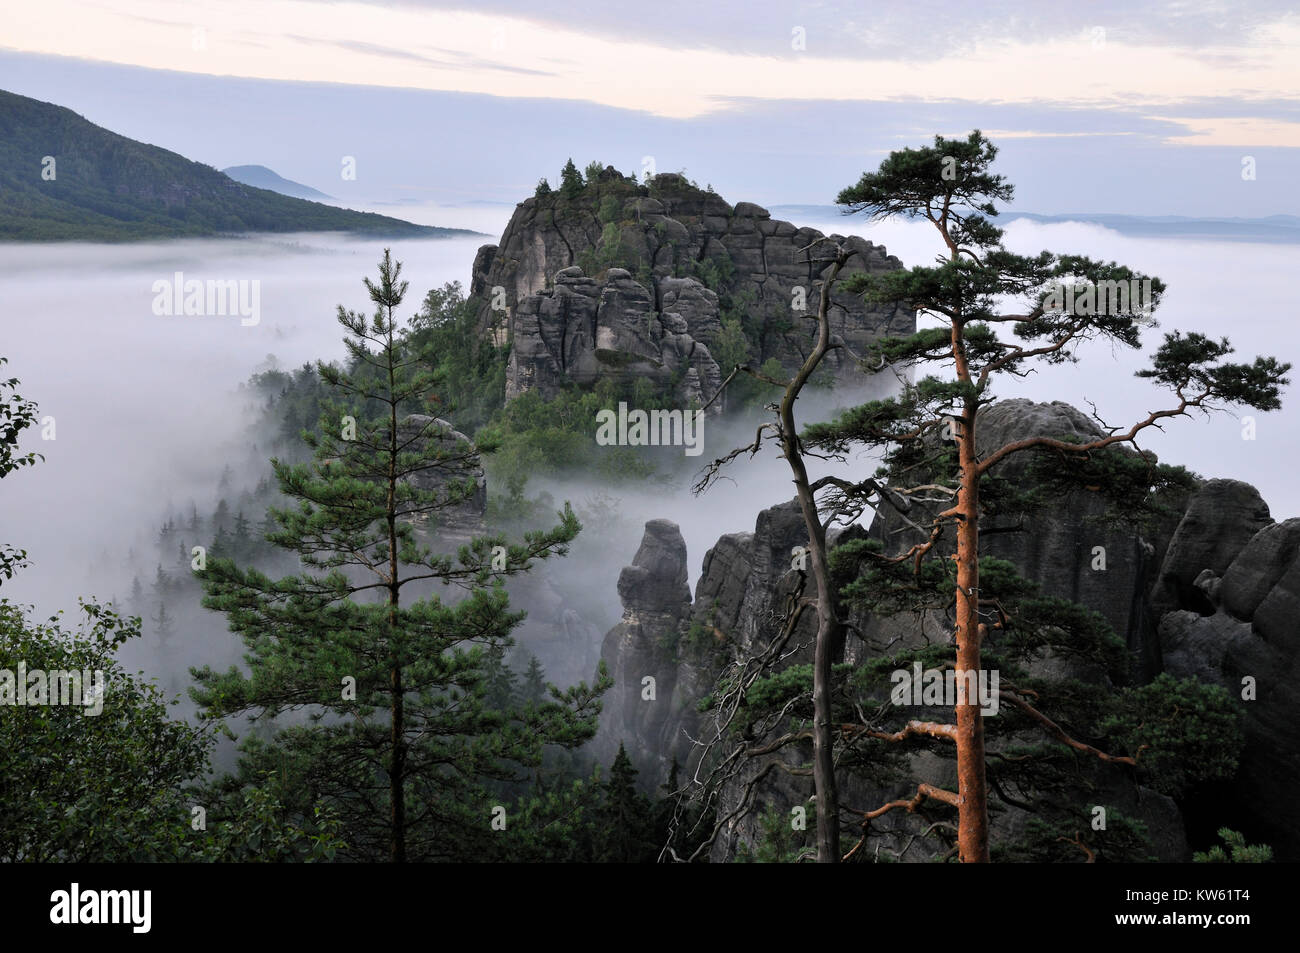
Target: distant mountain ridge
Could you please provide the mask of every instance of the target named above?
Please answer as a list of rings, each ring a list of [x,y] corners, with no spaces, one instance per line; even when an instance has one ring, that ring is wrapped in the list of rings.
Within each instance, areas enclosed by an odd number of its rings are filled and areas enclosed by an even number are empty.
[[[241,165],[224,168],[221,173],[243,184],[293,197],[310,200],[332,199],[333,197],[311,187],[284,178],[266,166],[258,165]]]
[[[1070,222],[1101,225],[1123,234],[1138,237],[1159,237],[1175,239],[1201,239],[1287,243],[1300,243],[1300,216],[1280,214],[1259,218],[1172,216],[1140,216],[1104,213],[1070,213],[1050,215],[1007,211],[998,216],[999,224],[1020,219],[1047,224]],[[771,205],[772,210],[788,217],[822,222],[843,216],[843,208],[835,205],[791,205]]]
[[[92,123],[66,108],[0,90],[0,240],[23,241],[75,240],[104,241],[203,236],[251,232],[338,231],[393,237],[447,237],[476,235],[473,231],[423,226],[377,214],[340,209],[240,183],[213,168],[158,147],[134,141]]]

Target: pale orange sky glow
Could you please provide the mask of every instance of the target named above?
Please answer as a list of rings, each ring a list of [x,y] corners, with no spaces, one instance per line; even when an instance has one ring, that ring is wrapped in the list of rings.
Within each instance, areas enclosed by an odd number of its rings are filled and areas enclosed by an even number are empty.
[[[1251,29],[1244,45],[1203,48],[1126,39],[1114,30],[1081,25],[1076,33],[1036,40],[1020,36],[975,40],[968,48],[926,58],[910,51],[887,58],[820,55],[817,31],[806,33],[801,51],[793,27],[773,22],[784,55],[670,46],[652,39],[622,39],[524,19],[464,11],[289,0],[205,0],[189,3],[138,0],[129,5],[88,0],[46,0],[7,9],[0,49],[199,74],[479,93],[495,96],[579,100],[683,120],[732,108],[731,100],[954,101],[995,104],[1050,103],[1069,107],[1142,106],[1150,117],[1181,123],[1187,134],[1169,140],[1180,145],[1300,146],[1300,122],[1267,115],[1266,103],[1300,99],[1300,14],[1282,15]],[[1207,98],[1261,104],[1260,115],[1181,118],[1177,105]],[[1007,129],[1003,137],[1036,136],[1035,130]]]

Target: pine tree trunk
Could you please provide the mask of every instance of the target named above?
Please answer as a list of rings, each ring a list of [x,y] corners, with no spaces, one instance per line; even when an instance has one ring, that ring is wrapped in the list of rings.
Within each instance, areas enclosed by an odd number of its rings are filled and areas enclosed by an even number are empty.
[[[390,800],[392,827],[391,859],[395,863],[404,863],[406,859],[406,819],[404,788],[406,751],[404,733],[404,692],[401,654],[395,651],[390,678],[392,697],[391,731],[392,763],[390,775]],[[394,343],[391,306],[388,310],[388,326],[390,441],[388,460],[388,487],[386,506],[389,564],[390,639],[397,639],[396,624],[400,597],[397,519],[397,459],[399,439],[395,377],[392,359]]]
[[[981,665],[981,630],[978,613],[979,587],[978,547],[978,476],[975,449],[975,407],[969,403],[962,418],[962,431],[959,437],[961,480],[956,560],[957,566],[957,682],[959,694],[968,683],[962,674],[968,671],[979,672]],[[964,862],[989,862],[988,813],[985,756],[982,717],[977,698],[967,697],[956,707],[957,733],[956,739],[959,805],[958,841],[960,860]]]
[[[404,784],[405,764],[404,723],[404,702],[401,666],[395,666],[391,672],[391,686],[393,702],[391,724],[392,764],[390,775],[390,796],[392,829],[391,860],[395,863],[404,863],[406,859]]]

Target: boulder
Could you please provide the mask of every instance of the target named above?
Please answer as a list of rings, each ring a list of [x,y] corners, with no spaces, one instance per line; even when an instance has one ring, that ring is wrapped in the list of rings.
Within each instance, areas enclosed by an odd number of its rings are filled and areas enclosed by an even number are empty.
[[[1268,507],[1253,486],[1237,480],[1215,479],[1207,482],[1193,497],[1168,547],[1152,597],[1152,605],[1158,614],[1180,607],[1194,607],[1206,614],[1214,612],[1213,606],[1194,582],[1205,568],[1220,576],[1226,571],[1235,557],[1260,530],[1272,523]]]

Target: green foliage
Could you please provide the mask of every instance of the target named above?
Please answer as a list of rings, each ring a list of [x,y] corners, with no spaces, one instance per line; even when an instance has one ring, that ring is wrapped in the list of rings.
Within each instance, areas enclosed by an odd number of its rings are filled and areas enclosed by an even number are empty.
[[[633,264],[627,259],[623,247],[621,227],[615,221],[609,221],[604,225],[600,239],[594,248],[581,250],[577,256],[577,263],[587,275],[597,275],[612,267],[628,267]]]
[[[480,336],[475,302],[465,298],[460,282],[451,282],[426,294],[421,311],[409,320],[411,332],[406,342],[409,350],[425,356],[432,372],[432,386],[422,405],[416,398],[403,405],[403,410],[430,414],[450,420],[461,431],[473,434],[503,406],[508,352],[491,346]]]
[[[754,292],[748,290],[728,297],[721,314],[722,329],[714,349],[714,355],[724,378],[740,365],[752,365],[752,357],[762,352],[761,342],[764,331],[750,316],[750,309],[754,302]],[[775,399],[780,392],[773,386],[743,372],[735,377],[727,389],[727,407],[732,410],[750,407]],[[789,376],[777,358],[768,358],[762,362],[757,372],[770,379],[783,380]]]
[[[736,366],[748,363],[751,344],[738,317],[728,316],[722,319],[722,330],[719,335],[714,357],[724,375],[730,373]]]
[[[807,831],[796,830],[792,823],[792,815],[783,813],[774,805],[770,805],[759,817],[759,834],[753,849],[743,844],[736,856],[737,863],[793,863],[798,861],[805,850],[809,849]]]
[[[34,465],[39,460],[44,460],[43,455],[33,452],[18,454],[16,450],[20,434],[36,421],[37,407],[35,403],[22,397],[15,391],[20,381],[16,378],[0,379],[0,479],[17,469]],[[0,580],[12,578],[15,571],[26,565],[26,550],[12,548],[7,542],[0,542],[0,576]],[[0,356],[0,367],[7,363],[7,359]]]
[[[745,700],[746,708],[756,712],[761,712],[781,707],[790,700],[805,695],[811,695],[813,674],[811,664],[791,665],[771,675],[757,680],[752,684]]]
[[[1158,791],[1178,798],[1200,781],[1231,779],[1245,741],[1241,710],[1222,686],[1205,684],[1195,679],[1177,679],[1164,672],[1148,685],[1124,690],[1118,697],[1119,708],[1101,720],[1099,731],[1126,752],[1136,757],[1148,784]]]
[[[654,801],[636,790],[637,772],[621,743],[606,782],[597,770],[590,777],[551,784],[540,776],[533,790],[506,812],[510,819],[505,830],[497,832],[485,846],[484,860],[515,862],[656,863],[665,845],[670,845],[680,854],[689,854],[699,842],[699,835],[688,836],[699,815],[683,813],[674,826],[676,771],[675,766],[661,798]]]
[[[598,217],[602,224],[607,226],[614,223],[618,222],[621,214],[621,203],[618,197],[614,195],[606,195],[601,200],[599,208]]]
[[[1226,402],[1246,405],[1264,411],[1281,409],[1280,390],[1291,383],[1285,375],[1292,369],[1291,363],[1281,363],[1270,357],[1258,357],[1251,363],[1214,363],[1234,351],[1226,338],[1216,341],[1195,332],[1184,335],[1176,331],[1166,335],[1153,360],[1151,368],[1136,372],[1137,376],[1153,379],[1192,398],[1201,394]]]
[[[604,377],[592,390],[566,389],[547,401],[535,390],[527,391],[510,401],[478,435],[478,440],[495,448],[485,462],[490,484],[504,489],[509,497],[520,499],[530,477],[557,476],[575,472],[593,474],[608,482],[642,481],[657,474],[657,464],[668,458],[653,453],[654,448],[623,446],[602,446],[596,443],[599,410],[616,411],[620,400],[643,410],[679,407],[668,388],[657,388],[644,378],[619,382]],[[619,361],[618,352],[605,352],[611,363]]]
[[[560,194],[567,198],[573,198],[581,194],[585,184],[582,175],[570,157],[561,171],[561,179]]]
[[[696,278],[708,288],[716,293],[725,290],[735,276],[735,266],[729,254],[724,248],[720,253],[715,253],[694,263],[694,273]]]
[[[1105,831],[1094,831],[1091,826],[1092,814],[1085,809],[1075,809],[1052,816],[1029,816],[1022,832],[1004,844],[994,845],[992,861],[1009,863],[1087,863],[1090,853],[1095,863],[1139,863],[1156,862],[1157,858],[1152,855],[1148,829],[1141,820],[1130,818],[1113,808],[1107,811]]]
[[[205,607],[224,612],[247,646],[248,671],[196,669],[193,696],[208,717],[250,712],[263,718],[306,707],[309,722],[280,729],[269,742],[245,738],[240,782],[282,770],[282,799],[288,810],[307,817],[318,803],[337,812],[352,858],[468,859],[481,851],[496,785],[514,780],[521,769],[538,765],[545,745],[573,748],[591,737],[607,678],[601,668],[595,685],[551,690],[545,702],[502,708],[493,705],[514,693],[491,670],[523,614],[511,611],[499,577],[527,570],[534,560],[564,553],[580,527],[567,505],[554,528],[527,533],[519,544],[499,536],[476,538],[454,556],[434,551],[423,529],[476,494],[474,446],[446,438],[429,418],[406,419],[402,410],[433,390],[438,379],[414,337],[427,328],[399,329],[394,313],[406,293],[399,266],[385,252],[377,282],[365,281],[376,312],[371,316],[338,309],[351,359],[380,373],[353,374],[340,367],[318,363],[317,372],[331,389],[317,430],[305,436],[316,457],[309,465],[271,461],[280,490],[295,506],[270,510],[276,526],[267,540],[299,557],[301,571],[277,580],[226,559],[212,559],[201,575]],[[446,602],[425,581],[456,582],[463,596]],[[491,568],[493,546],[506,549],[505,571]],[[438,472],[442,481],[416,484],[413,475]],[[347,416],[356,420],[354,438],[340,429]],[[393,827],[389,817],[408,808],[404,825]]]
[[[58,617],[37,623],[20,607],[0,599],[0,668],[14,673],[22,662],[27,670],[103,672],[103,708],[93,715],[80,705],[2,706],[0,715],[0,862],[119,862],[195,858],[195,840],[190,837],[191,803],[185,795],[188,782],[205,771],[214,736],[210,730],[169,718],[166,699],[154,685],[125,671],[115,657],[122,644],[140,635],[140,618],[122,616],[110,605],[81,601],[82,620],[75,630],[66,630]],[[83,680],[83,693],[94,687]]]
[[[938,215],[945,205],[952,209],[969,209],[973,214],[954,228],[954,237],[959,245],[994,244],[1000,237],[1000,231],[993,228],[981,215],[997,216],[996,201],[1011,202],[1015,190],[1003,178],[988,171],[999,150],[975,129],[965,140],[935,136],[933,146],[893,151],[881,164],[877,172],[864,174],[856,185],[841,191],[836,201],[854,211],[867,211],[875,220],[901,216]]]
[[[535,197],[540,198],[551,194],[551,188],[547,179],[545,177],[540,178],[535,189]]]
[[[1194,852],[1193,863],[1269,863],[1273,861],[1273,853],[1271,847],[1264,845],[1247,845],[1245,836],[1241,833],[1225,827],[1218,830],[1218,835],[1229,848],[1230,854],[1218,845],[1213,845],[1208,852]]]
[[[1026,511],[1057,507],[1065,494],[1082,491],[1099,494],[1108,506],[1101,522],[1149,528],[1161,519],[1182,514],[1189,495],[1199,487],[1199,478],[1185,468],[1158,463],[1151,452],[1135,453],[1123,447],[1078,455],[1055,447],[1030,453],[1025,492],[1019,501]],[[1079,438],[1061,437],[1063,442],[1074,443]]]
[[[336,811],[319,803],[305,816],[286,807],[281,799],[279,774],[268,770],[257,782],[229,790],[217,784],[205,791],[202,800],[213,806],[206,819],[207,834],[199,837],[192,857],[186,859],[236,863],[305,863],[334,861],[339,853],[346,854],[349,848],[342,831],[343,824]]]

